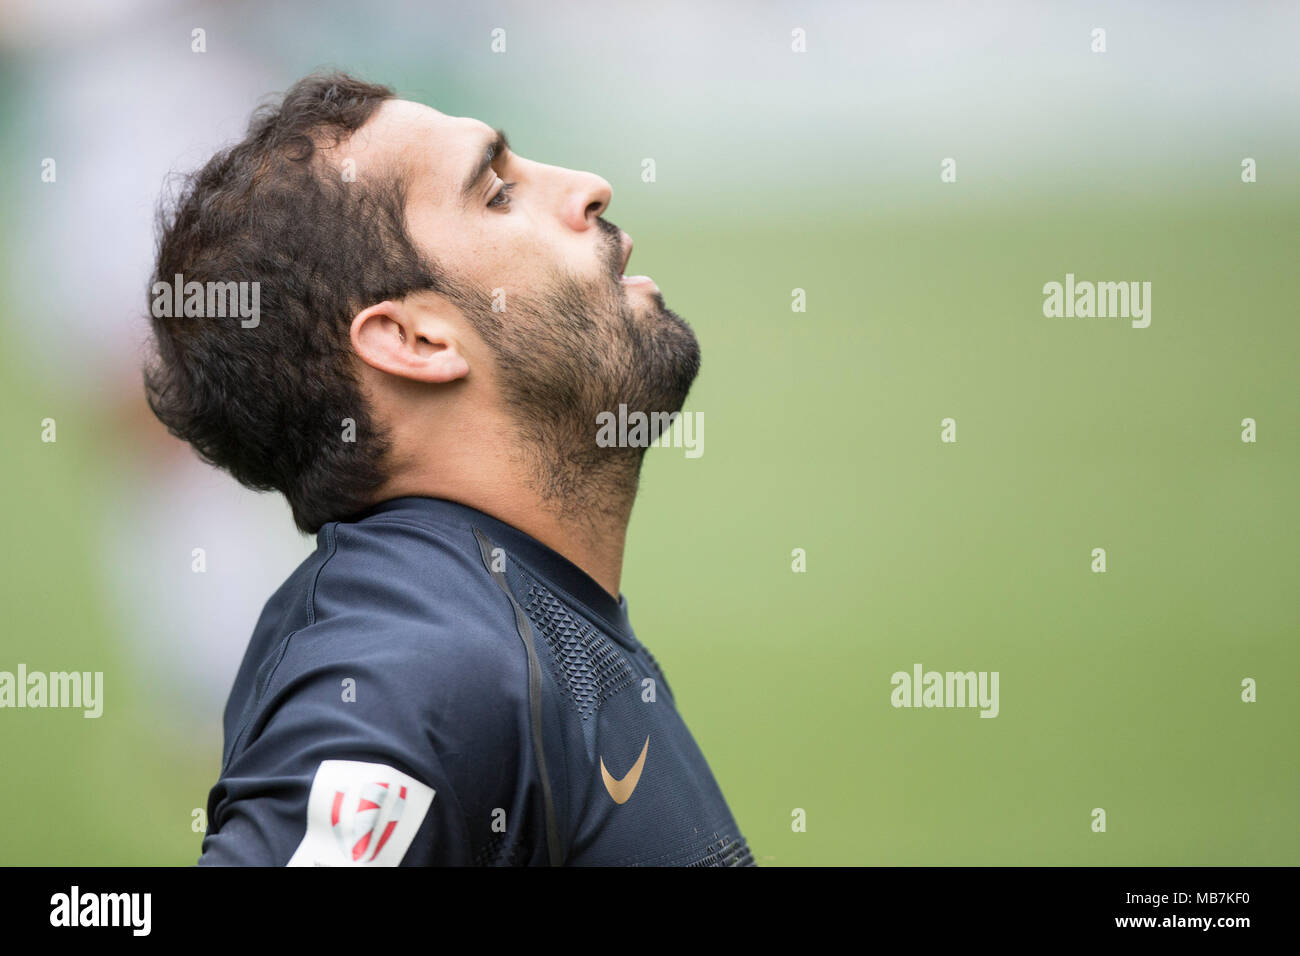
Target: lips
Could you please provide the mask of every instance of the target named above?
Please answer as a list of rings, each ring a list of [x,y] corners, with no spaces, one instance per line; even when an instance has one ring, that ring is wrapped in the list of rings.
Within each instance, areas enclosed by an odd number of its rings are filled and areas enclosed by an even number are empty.
[[[628,286],[645,286],[657,290],[657,285],[648,276],[638,275],[630,276],[626,275],[627,264],[632,252],[633,242],[630,236],[625,232],[620,230],[620,235],[622,254],[622,262],[618,279],[621,285]]]

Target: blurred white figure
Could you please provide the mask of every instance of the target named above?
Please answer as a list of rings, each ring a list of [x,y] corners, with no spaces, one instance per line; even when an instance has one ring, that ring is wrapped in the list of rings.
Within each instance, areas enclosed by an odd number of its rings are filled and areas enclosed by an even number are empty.
[[[154,211],[169,171],[189,172],[207,160],[217,148],[241,137],[252,109],[281,83],[267,66],[241,58],[244,45],[228,42],[241,33],[216,6],[181,9],[156,3],[96,4],[62,6],[57,32],[28,3],[9,8],[4,16],[6,54],[23,58],[22,113],[11,118],[11,131],[33,154],[32,186],[15,189],[17,220],[26,224],[11,286],[17,316],[39,316],[39,321],[12,321],[9,335],[26,338],[22,352],[41,366],[38,372],[97,424],[111,423],[118,453],[101,458],[105,476],[95,510],[103,518],[99,536],[104,577],[90,592],[104,594],[118,619],[107,641],[125,641],[136,691],[162,706],[171,726],[216,721],[261,606],[273,590],[315,545],[294,529],[287,506],[279,495],[258,496],[198,460],[188,448],[168,436],[146,407],[140,373],[154,241]],[[210,38],[208,53],[191,52],[191,30],[202,21]],[[39,160],[54,158],[56,182],[39,182]],[[201,549],[205,570],[196,572],[196,549]]]

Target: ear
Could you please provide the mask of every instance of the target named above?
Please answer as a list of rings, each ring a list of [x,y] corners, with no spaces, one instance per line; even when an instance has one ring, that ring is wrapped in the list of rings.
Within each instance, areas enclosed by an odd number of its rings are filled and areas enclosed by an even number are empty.
[[[361,360],[377,370],[399,377],[426,383],[449,383],[468,376],[469,365],[461,350],[453,323],[424,306],[387,300],[369,307],[356,315],[349,331],[352,347]]]

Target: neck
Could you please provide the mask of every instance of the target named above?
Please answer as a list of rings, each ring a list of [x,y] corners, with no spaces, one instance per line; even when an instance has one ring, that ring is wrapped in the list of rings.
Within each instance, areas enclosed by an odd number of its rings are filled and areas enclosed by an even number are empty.
[[[619,597],[622,567],[631,503],[630,496],[626,508],[596,515],[589,511],[580,517],[575,515],[566,502],[560,503],[537,500],[522,506],[518,498],[479,505],[463,501],[524,532],[563,556],[585,572],[617,601]]]
[[[411,495],[441,498],[474,508],[522,531],[572,562],[618,601],[627,529],[637,486],[640,459],[620,458],[594,463],[542,459],[539,453],[520,455],[517,444],[501,435],[498,439],[461,444],[459,450],[431,456],[437,466],[410,468],[383,487],[379,500]]]

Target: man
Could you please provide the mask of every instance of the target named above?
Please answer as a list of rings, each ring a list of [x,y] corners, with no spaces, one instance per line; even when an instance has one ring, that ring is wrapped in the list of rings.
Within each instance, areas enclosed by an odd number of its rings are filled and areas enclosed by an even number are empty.
[[[625,275],[632,240],[603,217],[612,189],[601,177],[533,162],[511,151],[504,135],[475,120],[451,117],[345,74],[309,76],[254,118],[247,137],[193,175],[163,217],[152,305],[153,352],[144,377],[151,408],[173,433],[248,486],[283,492],[301,529],[318,535],[318,549],[268,601],[226,707],[224,762],[210,801],[201,864],[312,865],[753,865],[753,858],[699,749],[678,714],[664,674],[633,633],[620,587],[623,550],[644,447],[608,447],[596,437],[602,412],[678,413],[699,367],[698,342],[647,277]],[[251,311],[224,308],[236,288]]]

